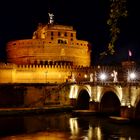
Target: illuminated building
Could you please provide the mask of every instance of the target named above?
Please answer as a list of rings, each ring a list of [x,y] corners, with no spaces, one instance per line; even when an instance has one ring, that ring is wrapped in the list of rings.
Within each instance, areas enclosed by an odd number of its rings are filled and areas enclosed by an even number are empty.
[[[85,79],[85,75],[87,71],[87,69],[90,65],[90,54],[91,52],[88,41],[80,40],[76,39],[76,32],[72,26],[66,26],[54,24],[53,18],[53,14],[49,14],[49,22],[45,25],[39,24],[31,39],[25,39],[12,41],[8,42],[6,46],[7,58],[7,63],[0,63],[0,85],[1,83],[0,90],[0,106],[4,107],[21,106],[43,106],[49,104],[61,104],[70,105],[69,92],[69,88],[65,87],[62,90],[63,85],[68,82],[78,82],[78,80]]]
[[[90,67],[90,53],[91,51],[89,46],[89,42],[82,40],[78,40],[76,37],[76,32],[72,26],[66,26],[54,24],[53,18],[53,14],[49,14],[49,21],[47,25],[39,24],[37,30],[33,34],[32,39],[28,39],[18,40],[8,42],[6,48],[7,54],[7,58],[8,64],[1,64],[0,67],[1,72],[0,75],[0,83],[44,83],[48,82],[53,83],[61,83],[65,82],[73,76],[73,80],[79,73],[83,76],[82,71],[78,71],[80,67]]]

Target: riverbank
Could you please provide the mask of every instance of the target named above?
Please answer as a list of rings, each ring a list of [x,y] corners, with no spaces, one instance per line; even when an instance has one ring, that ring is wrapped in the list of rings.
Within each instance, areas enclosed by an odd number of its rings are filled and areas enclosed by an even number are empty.
[[[24,108],[26,107],[14,108],[0,108],[0,116],[5,115],[17,115],[32,114],[39,114],[50,113],[65,112],[69,112],[73,110],[73,107],[71,106],[46,106],[44,107],[36,107],[28,108],[30,107]]]
[[[95,115],[99,115],[99,112],[98,112],[91,110],[72,110],[72,114],[78,116],[85,115],[83,116]]]
[[[131,120],[128,118],[121,117],[115,116],[110,116],[109,118],[111,122],[119,124],[126,124],[130,123]]]

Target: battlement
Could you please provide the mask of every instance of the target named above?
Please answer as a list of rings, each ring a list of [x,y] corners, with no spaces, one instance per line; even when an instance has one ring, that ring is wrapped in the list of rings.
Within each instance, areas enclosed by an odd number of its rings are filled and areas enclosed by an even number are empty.
[[[68,65],[64,64],[66,63],[62,64],[63,63],[57,64],[49,64],[47,65],[43,64],[45,65],[37,64],[32,64],[22,65],[18,65],[11,63],[0,63],[0,69],[35,69],[33,68],[38,69],[44,69],[42,68],[47,69],[68,69],[69,71],[72,70],[82,70],[80,71],[85,70],[89,71],[92,70],[96,70],[94,71],[99,70],[106,70],[106,71],[115,69],[119,69],[121,68],[121,64],[120,66],[101,66],[97,65],[99,66],[94,66],[86,67],[75,65],[76,66]]]
[[[0,63],[0,69],[12,69],[16,68],[16,64],[8,63]]]

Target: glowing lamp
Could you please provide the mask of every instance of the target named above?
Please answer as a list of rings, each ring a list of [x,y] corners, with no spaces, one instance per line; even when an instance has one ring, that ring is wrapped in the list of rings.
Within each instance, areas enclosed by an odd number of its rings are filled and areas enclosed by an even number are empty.
[[[105,80],[107,79],[107,75],[105,73],[101,73],[99,76],[100,80],[104,81]]]
[[[129,74],[130,80],[135,80],[136,78],[136,74],[133,72],[132,72]]]
[[[87,78],[87,75],[85,73],[84,77]]]

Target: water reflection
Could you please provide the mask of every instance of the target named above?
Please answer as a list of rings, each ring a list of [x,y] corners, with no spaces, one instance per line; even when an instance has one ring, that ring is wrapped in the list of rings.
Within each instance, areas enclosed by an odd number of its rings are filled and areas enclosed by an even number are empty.
[[[86,117],[87,118],[83,118],[81,117],[79,118],[70,118],[70,122],[71,134],[71,139],[75,138],[79,138],[80,137],[81,139],[88,140],[102,140],[101,129],[98,125],[100,124],[98,124],[99,122],[97,121],[93,123],[96,124],[93,128],[92,124],[90,123],[90,119]]]
[[[83,117],[84,116],[76,117],[75,117],[70,114],[63,113],[65,114],[56,114],[44,115],[28,116],[0,117],[0,140],[105,140],[103,139],[112,140],[139,140],[140,138],[140,126],[135,124],[136,125],[130,124],[125,125],[119,124],[114,124],[110,122],[108,118],[101,118],[93,116],[89,116]]]
[[[70,118],[69,121],[70,128],[71,134],[71,138],[70,136],[71,139],[79,137],[78,136],[79,132],[79,128],[77,118]]]

